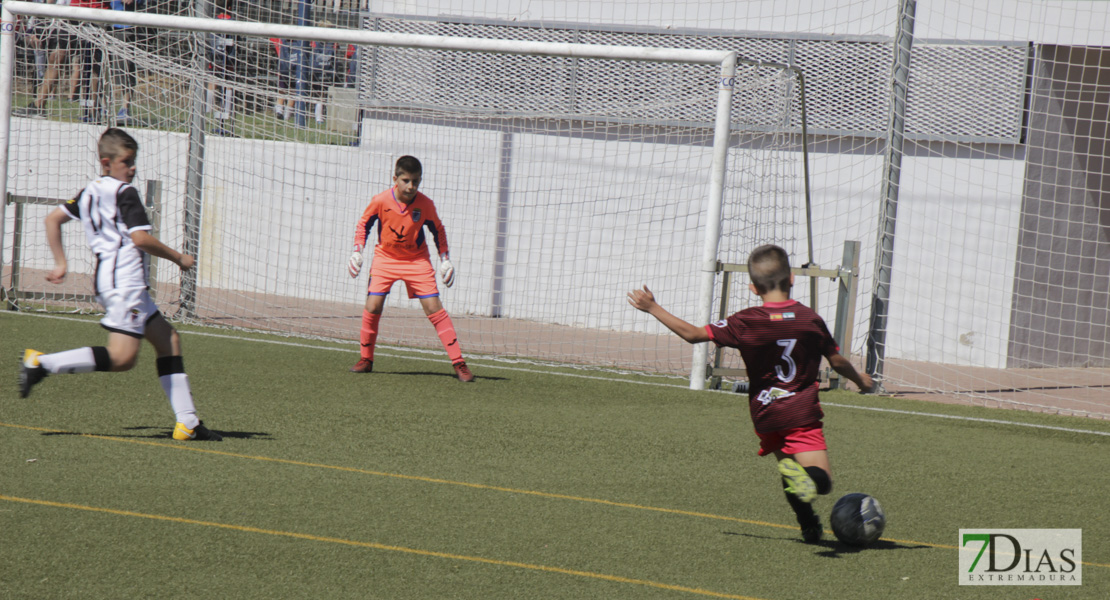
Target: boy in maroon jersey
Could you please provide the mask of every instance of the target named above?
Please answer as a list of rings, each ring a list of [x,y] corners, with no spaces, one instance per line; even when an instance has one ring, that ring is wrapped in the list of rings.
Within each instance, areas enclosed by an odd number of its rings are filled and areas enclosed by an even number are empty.
[[[864,392],[871,391],[873,383],[869,375],[860,372],[843,356],[821,317],[809,308],[789,298],[794,280],[786,251],[777,246],[765,245],[754,250],[749,258],[750,290],[763,299],[763,305],[743,310],[726,319],[700,328],[669,313],[658,304],[647,287],[628,293],[630,305],[650,314],[690,344],[711,341],[718,345],[739,348],[750,378],[749,397],[750,414],[760,443],[759,456],[772,453],[776,456],[787,500],[796,514],[805,542],[815,543],[821,540],[822,526],[810,503],[820,494],[828,494],[832,488],[831,472],[821,421],[823,414],[818,402],[819,370],[822,355],[826,357],[833,369],[856,384]]]

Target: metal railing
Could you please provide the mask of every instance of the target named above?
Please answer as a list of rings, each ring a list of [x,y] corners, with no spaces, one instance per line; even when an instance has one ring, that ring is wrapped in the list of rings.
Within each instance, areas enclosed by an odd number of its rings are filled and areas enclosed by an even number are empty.
[[[798,267],[790,269],[794,275],[815,278],[828,278],[838,283],[838,291],[833,336],[840,348],[848,348],[853,328],[859,277],[859,263],[860,241],[845,241],[843,250],[842,265],[834,269],[823,269],[816,266]],[[716,271],[722,274],[722,287],[718,315],[718,319],[725,319],[730,316],[729,299],[733,273],[748,273],[747,264],[719,263]],[[747,369],[723,367],[724,348],[716,346],[712,365],[707,368],[707,377],[710,381],[709,388],[720,389],[723,377],[747,378]],[[821,380],[829,382],[830,389],[837,389],[841,387],[839,375],[831,369],[824,369],[821,373]]]
[[[27,291],[22,288],[23,264],[22,250],[24,241],[25,207],[29,205],[59,206],[68,199],[15,195],[8,193],[6,197],[6,204],[14,205],[14,230],[11,263],[11,276],[9,289],[0,289],[9,310],[19,310],[19,301],[65,302],[69,303],[78,302],[96,303],[96,297],[90,294],[79,294]],[[157,237],[160,226],[162,182],[157,180],[148,180],[146,186],[145,202],[153,234]],[[150,295],[156,297],[155,283],[157,279],[157,259],[151,255],[149,266]]]

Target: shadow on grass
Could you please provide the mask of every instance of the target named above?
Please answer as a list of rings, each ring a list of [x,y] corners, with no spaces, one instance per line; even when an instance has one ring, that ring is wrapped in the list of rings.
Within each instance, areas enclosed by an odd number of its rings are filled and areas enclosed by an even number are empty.
[[[932,546],[924,545],[909,545],[880,539],[865,547],[860,547],[844,544],[835,540],[823,540],[816,546],[822,546],[827,549],[816,553],[816,555],[828,558],[838,558],[842,554],[854,554],[867,551],[912,550],[932,549]],[[799,543],[803,543],[799,539]]]
[[[44,432],[44,436],[90,435],[121,438],[148,439],[172,439],[173,427],[166,427],[131,426],[122,428],[126,431],[134,433],[125,434],[113,433],[69,432]],[[212,429],[224,438],[272,440],[271,434],[264,432],[234,431],[219,429]]]
[[[816,555],[828,558],[837,558],[842,554],[854,554],[866,551],[903,550],[909,550],[928,549],[933,547],[926,545],[908,545],[881,539],[865,547],[859,547],[843,544],[834,538],[824,539],[818,543],[808,544],[797,537],[779,537],[746,533],[723,531],[724,535],[730,535],[767,540],[780,541],[800,544],[817,548],[824,548],[824,550],[818,551]]]
[[[445,377],[453,379],[457,379],[457,375],[453,373],[437,372],[411,371],[399,371],[391,372],[382,370],[381,374],[409,376],[432,376]],[[507,381],[509,378],[503,377],[481,375],[475,374],[475,381],[487,380],[492,381]]]

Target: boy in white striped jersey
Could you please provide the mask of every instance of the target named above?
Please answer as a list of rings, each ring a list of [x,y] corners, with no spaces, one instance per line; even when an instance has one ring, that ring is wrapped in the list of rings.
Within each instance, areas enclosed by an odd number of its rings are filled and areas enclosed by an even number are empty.
[[[20,396],[26,398],[32,387],[49,374],[129,370],[134,366],[144,337],[156,348],[158,376],[177,420],[172,436],[176,440],[220,440],[221,436],[205,427],[198,419],[183,364],[179,334],[164,318],[148,292],[148,254],[169,260],[185,271],[194,267],[195,259],[170,248],[154,237],[137,190],[130,184],[134,177],[138,144],[130,135],[118,128],[108,128],[100,138],[97,148],[103,176],[95,179],[75,197],[46,216],[46,236],[56,264],[46,277],[47,281],[58,284],[65,279],[68,269],[62,239],[62,223],[79,218],[85,232],[88,245],[98,259],[94,281],[96,298],[106,312],[100,323],[109,333],[107,347],[86,347],[50,354],[27,349],[24,354],[19,376]]]

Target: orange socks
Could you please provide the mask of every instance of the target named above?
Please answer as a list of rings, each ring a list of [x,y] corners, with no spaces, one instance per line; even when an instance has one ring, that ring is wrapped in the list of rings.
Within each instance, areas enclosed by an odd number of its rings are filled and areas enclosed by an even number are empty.
[[[463,361],[461,350],[453,324],[446,310],[441,310],[428,316],[442,342],[452,364],[458,363]]]
[[[441,310],[428,316],[444,346],[449,358],[453,364],[464,361],[453,324],[446,310]],[[374,349],[378,333],[378,325],[382,314],[373,314],[364,310],[360,332],[360,356],[367,360],[374,360]]]
[[[364,309],[360,334],[360,353],[362,358],[369,360],[373,360],[374,354],[374,349],[378,332],[378,325],[382,314],[372,314]]]

